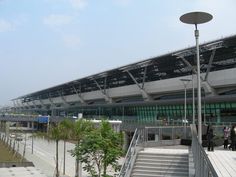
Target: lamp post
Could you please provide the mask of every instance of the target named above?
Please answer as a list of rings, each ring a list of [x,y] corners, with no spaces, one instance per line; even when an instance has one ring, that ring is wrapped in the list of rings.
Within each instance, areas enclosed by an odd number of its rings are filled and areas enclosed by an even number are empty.
[[[193,115],[192,121],[192,123],[195,127],[195,93],[194,78],[194,73],[192,73],[192,117]]]
[[[199,49],[199,32],[197,28],[197,25],[200,24],[205,23],[210,21],[213,17],[211,14],[203,12],[192,12],[185,14],[180,17],[180,21],[187,24],[191,24],[195,25],[195,32],[196,46],[197,64],[197,81],[198,99],[198,139],[200,144],[202,144],[202,127],[201,108],[201,91],[200,72],[200,68]]]
[[[184,101],[184,136],[186,139],[186,128],[187,118],[186,120],[187,114],[187,105],[186,101],[187,91],[186,92],[187,88],[188,83],[192,80],[188,79],[180,79],[181,82],[182,80],[184,87],[184,94],[185,92]]]

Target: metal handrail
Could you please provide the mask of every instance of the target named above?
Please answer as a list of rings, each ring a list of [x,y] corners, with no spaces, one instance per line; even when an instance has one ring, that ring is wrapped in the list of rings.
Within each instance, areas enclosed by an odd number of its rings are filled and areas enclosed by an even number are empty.
[[[120,171],[119,176],[120,177],[128,177],[131,172],[132,168],[132,164],[133,164],[136,157],[137,150],[136,147],[139,142],[140,138],[140,133],[139,135],[138,130],[137,127],[135,131],[131,142],[125,157],[125,159]]]
[[[195,168],[195,176],[200,177],[218,177],[218,176],[206,153],[204,149],[200,143],[199,142],[197,137],[197,133],[196,126],[194,125],[189,125],[191,126],[192,138],[192,150],[194,162]]]

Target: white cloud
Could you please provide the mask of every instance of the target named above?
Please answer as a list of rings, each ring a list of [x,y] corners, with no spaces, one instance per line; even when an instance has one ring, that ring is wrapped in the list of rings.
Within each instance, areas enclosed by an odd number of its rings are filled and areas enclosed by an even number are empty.
[[[81,9],[85,7],[88,3],[88,0],[43,0],[46,2],[54,4],[54,3],[58,4],[62,3],[62,2],[67,4],[73,8],[76,9]]]
[[[53,14],[52,14],[48,16],[43,19],[43,23],[50,26],[54,27],[59,26],[63,26],[71,23],[72,21],[72,17],[67,15]]]
[[[77,8],[75,9],[80,9],[84,8],[87,4],[87,0],[69,0],[70,4],[71,2],[72,7]]]
[[[65,35],[63,38],[64,43],[66,47],[71,48],[75,48],[79,46],[80,44],[80,38],[78,36],[74,35]]]
[[[15,28],[13,23],[10,22],[3,19],[0,19],[0,32],[5,32],[14,30],[14,28]]]

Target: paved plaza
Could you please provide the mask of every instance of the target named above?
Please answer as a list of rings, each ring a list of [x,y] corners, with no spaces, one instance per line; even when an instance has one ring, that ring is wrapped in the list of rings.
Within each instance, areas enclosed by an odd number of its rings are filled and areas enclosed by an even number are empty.
[[[236,151],[226,150],[223,149],[223,146],[216,148],[215,149],[213,152],[210,152],[206,151],[211,162],[217,173],[219,177],[235,177],[236,175]]]
[[[12,176],[21,177],[47,177],[46,175],[41,172],[41,170],[34,167],[13,167],[11,168],[0,168],[0,177],[14,177]]]
[[[49,177],[53,176],[55,172],[55,148],[56,146],[54,141],[49,141],[45,139],[36,138],[34,139],[33,148],[33,155],[32,152],[32,142],[31,138],[27,138],[26,153],[26,159],[33,162],[36,168],[37,167],[38,168],[45,174]],[[75,175],[75,158],[71,156],[70,152],[69,151],[73,149],[74,149],[75,145],[71,143],[66,143],[66,165],[65,176],[71,177]],[[64,145],[62,140],[59,143],[59,169],[61,176],[63,173],[63,149]],[[23,154],[24,141],[20,141],[20,153]],[[86,171],[82,171],[82,176],[85,177],[89,176],[87,172]],[[114,174],[111,170],[107,170],[109,174]],[[122,163],[122,159],[121,162],[119,163]]]
[[[27,168],[20,167],[14,168],[4,168],[0,169],[0,177],[5,177],[10,176],[15,174],[26,176],[30,176],[35,175],[39,177],[50,177],[54,176],[55,172],[55,141],[49,141],[45,139],[38,138],[34,138],[33,149],[33,155],[32,152],[32,139],[28,136],[26,143],[26,153],[25,155],[26,159],[33,162],[36,168],[27,167]],[[236,177],[236,151],[226,150],[222,147],[216,147],[213,152],[209,152],[206,150],[208,156],[219,177]],[[66,174],[63,176],[71,177],[75,175],[75,158],[70,155],[70,150],[74,149],[75,145],[71,143],[66,143]],[[186,146],[180,146],[171,148],[172,146],[167,147],[151,148],[144,150],[148,152],[156,151],[164,153],[188,153],[188,150]],[[61,140],[59,143],[59,169],[61,176],[63,171],[63,143]],[[24,140],[19,142],[19,152],[23,155],[23,149],[25,141]],[[89,176],[87,172],[82,171],[82,176],[87,177]],[[113,171],[109,171],[109,173],[114,175]],[[120,164],[122,163],[123,159],[121,159]]]

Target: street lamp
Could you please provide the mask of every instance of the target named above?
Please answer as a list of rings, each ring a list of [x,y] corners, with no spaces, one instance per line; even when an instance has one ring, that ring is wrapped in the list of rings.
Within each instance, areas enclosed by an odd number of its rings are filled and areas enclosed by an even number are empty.
[[[184,135],[186,139],[186,128],[187,118],[186,120],[187,114],[187,109],[186,111],[187,107],[186,98],[187,93],[186,92],[188,83],[192,80],[189,79],[180,79],[180,81],[182,81],[184,85],[184,90],[185,94],[184,101]]]
[[[198,99],[198,139],[200,144],[202,144],[202,128],[201,109],[201,91],[200,72],[200,68],[199,49],[199,32],[197,28],[197,25],[200,24],[205,23],[210,21],[213,17],[211,14],[203,12],[192,12],[185,14],[180,17],[180,21],[187,24],[194,24],[195,26],[195,33],[196,45],[197,63],[197,81]]]
[[[192,117],[193,115],[192,119],[192,123],[195,127],[195,93],[194,78],[194,74],[192,71]]]

